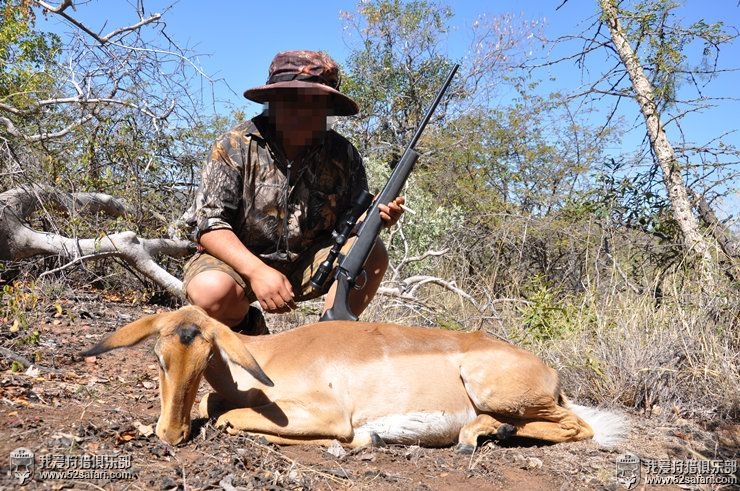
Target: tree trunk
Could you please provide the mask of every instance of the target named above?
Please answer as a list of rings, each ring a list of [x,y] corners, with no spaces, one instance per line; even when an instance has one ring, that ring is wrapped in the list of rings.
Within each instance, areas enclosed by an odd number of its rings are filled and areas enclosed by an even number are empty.
[[[687,188],[683,181],[681,170],[676,158],[674,150],[660,121],[660,116],[655,99],[655,92],[625,34],[620,23],[619,14],[616,0],[599,0],[604,17],[604,21],[609,29],[613,44],[630,78],[640,110],[646,122],[646,129],[652,149],[661,169],[664,182],[672,207],[673,216],[682,231],[685,249],[699,257],[704,289],[710,292],[719,271],[718,264],[709,241],[701,232],[697,218],[694,216]]]

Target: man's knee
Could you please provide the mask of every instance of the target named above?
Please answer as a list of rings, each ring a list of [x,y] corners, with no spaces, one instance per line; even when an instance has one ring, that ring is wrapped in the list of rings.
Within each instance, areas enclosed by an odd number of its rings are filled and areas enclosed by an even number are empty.
[[[188,283],[186,289],[187,298],[194,305],[201,307],[212,317],[228,325],[238,323],[245,315],[249,305],[244,298],[244,290],[228,274],[215,270],[208,270],[195,275]]]

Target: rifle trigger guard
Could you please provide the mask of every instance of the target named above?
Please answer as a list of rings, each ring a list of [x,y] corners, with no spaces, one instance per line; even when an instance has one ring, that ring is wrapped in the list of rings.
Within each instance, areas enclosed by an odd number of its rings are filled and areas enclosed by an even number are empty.
[[[368,280],[367,272],[363,269],[362,271],[355,281],[352,289],[359,290],[363,289],[366,285]]]

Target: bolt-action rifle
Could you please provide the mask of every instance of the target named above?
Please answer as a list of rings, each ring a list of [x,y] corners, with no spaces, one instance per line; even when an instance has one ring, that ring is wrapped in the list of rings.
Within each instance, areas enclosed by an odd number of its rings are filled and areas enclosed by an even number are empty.
[[[335,270],[334,276],[337,283],[337,288],[333,306],[324,313],[320,320],[357,320],[357,316],[350,310],[348,296],[351,288],[357,288],[358,280],[364,273],[364,266],[382,227],[382,221],[378,208],[379,204],[388,204],[398,196],[410,174],[420,154],[414,149],[432,115],[450,84],[459,66],[455,65],[451,70],[446,81],[439,91],[433,103],[425,115],[386,184],[373,202],[371,194],[364,190],[334,233],[334,243],[326,259],[319,267],[310,282],[316,288],[323,288],[336,260],[360,217],[370,205],[365,218],[357,229],[355,241],[347,253],[339,262]]]

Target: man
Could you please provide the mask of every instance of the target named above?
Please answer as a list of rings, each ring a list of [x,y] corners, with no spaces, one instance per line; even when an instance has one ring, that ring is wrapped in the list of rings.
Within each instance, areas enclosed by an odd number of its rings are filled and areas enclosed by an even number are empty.
[[[245,98],[267,104],[266,112],[237,126],[218,139],[203,170],[201,185],[193,207],[186,215],[186,222],[195,227],[199,251],[186,265],[184,283],[189,301],[203,308],[214,318],[242,332],[257,334],[262,332],[249,303],[257,301],[266,312],[287,312],[295,307],[295,302],[317,297],[325,292],[311,288],[309,279],[332,246],[332,231],[360,192],[367,189],[366,174],[357,150],[343,137],[327,128],[327,117],[353,115],[359,110],[355,102],[339,91],[339,66],[326,54],[310,51],[289,51],[276,54],[270,66],[268,84],[244,91]],[[358,314],[364,310],[374,295],[387,268],[388,258],[384,245],[378,239],[366,263],[367,281],[361,290],[352,290],[349,300],[350,308]],[[380,207],[381,217],[388,226],[394,224],[402,214],[403,197]],[[336,285],[332,285],[327,294],[325,309],[333,305]]]

